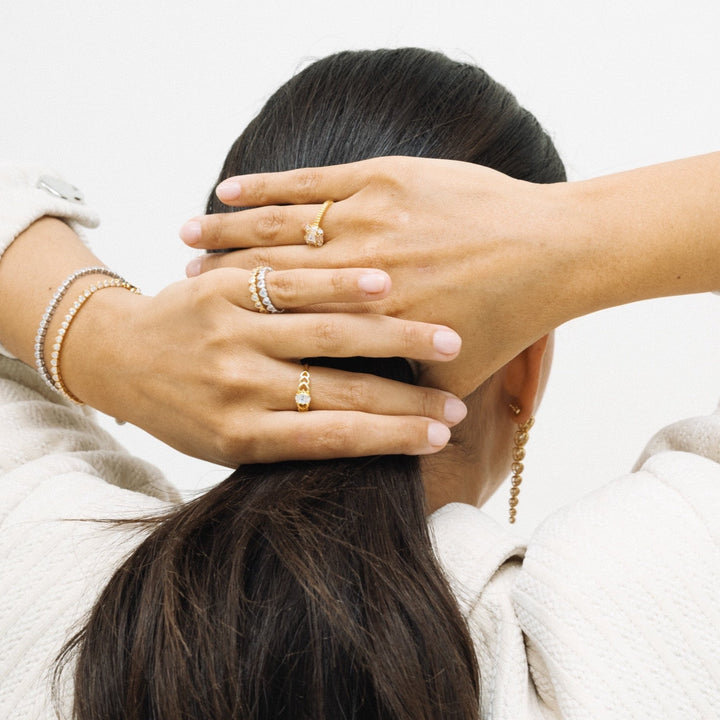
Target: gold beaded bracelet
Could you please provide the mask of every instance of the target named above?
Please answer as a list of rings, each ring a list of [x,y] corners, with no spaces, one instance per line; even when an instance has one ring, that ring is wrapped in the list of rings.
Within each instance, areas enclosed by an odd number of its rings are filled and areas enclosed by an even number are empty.
[[[62,395],[73,403],[79,405],[83,403],[69,391],[62,379],[60,369],[60,359],[64,340],[73,320],[84,303],[96,292],[103,289],[113,287],[120,287],[128,290],[133,293],[140,294],[139,289],[122,279],[112,279],[93,284],[80,295],[69,309],[62,322],[52,347],[50,366],[50,374],[55,389]]]

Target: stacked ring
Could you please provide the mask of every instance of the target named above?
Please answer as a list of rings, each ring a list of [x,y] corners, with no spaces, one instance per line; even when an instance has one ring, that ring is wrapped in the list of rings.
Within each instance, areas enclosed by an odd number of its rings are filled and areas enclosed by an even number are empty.
[[[305,243],[312,246],[321,247],[324,243],[324,232],[320,226],[320,223],[327,209],[333,204],[333,200],[327,200],[322,205],[313,223],[307,224],[304,226],[305,238]]]
[[[248,281],[251,299],[256,309],[261,313],[282,313],[284,310],[276,308],[270,299],[266,286],[265,277],[267,273],[272,271],[272,268],[268,266],[261,266],[254,268]]]
[[[309,410],[311,400],[310,389],[310,378],[308,366],[304,364],[304,368],[300,375],[295,398],[296,407],[298,412],[305,412]]]

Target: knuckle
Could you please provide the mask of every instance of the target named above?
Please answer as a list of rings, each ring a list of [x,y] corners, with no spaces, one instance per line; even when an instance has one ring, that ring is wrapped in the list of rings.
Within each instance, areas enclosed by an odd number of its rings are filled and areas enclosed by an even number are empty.
[[[404,181],[408,179],[409,174],[406,159],[402,157],[394,156],[383,158],[383,163],[379,166],[378,181],[383,189],[393,193],[402,190]]]
[[[353,264],[359,267],[364,268],[383,267],[386,263],[382,262],[383,254],[377,250],[375,243],[369,242],[369,244],[361,246],[357,249],[353,258]]]
[[[216,450],[224,460],[236,463],[244,463],[251,462],[255,459],[254,454],[254,449],[258,444],[253,437],[253,429],[239,424],[230,428],[226,427],[220,432],[216,434]]]
[[[403,322],[399,334],[401,341],[403,350],[407,356],[412,357],[417,356],[417,351],[424,346],[424,339],[423,334],[417,324],[409,322]]]
[[[273,267],[272,255],[263,249],[258,249],[256,250],[250,250],[244,251],[245,255],[245,262],[244,264],[247,269],[251,269],[256,267],[265,266]]]
[[[327,354],[336,349],[342,342],[344,334],[341,324],[333,319],[323,319],[316,322],[313,334],[317,351],[322,354]]]
[[[323,454],[339,450],[344,451],[356,444],[357,434],[357,429],[352,421],[347,419],[334,422],[330,432],[319,434],[318,439],[321,445]]]
[[[341,270],[336,270],[331,274],[330,283],[334,296],[337,295],[343,294],[348,284],[345,273]]]
[[[224,214],[212,214],[204,216],[202,223],[202,240],[205,247],[209,249],[220,247],[222,236],[222,231],[221,226],[224,220]]]
[[[250,197],[254,200],[254,205],[262,206],[268,204],[269,198],[269,190],[267,181],[263,175],[255,175],[251,181],[251,187],[248,188]]]
[[[263,242],[270,243],[274,242],[282,230],[285,224],[283,214],[279,209],[273,208],[269,208],[261,214],[256,223],[255,230],[256,234]]]
[[[273,303],[281,307],[289,307],[295,304],[300,294],[301,287],[296,274],[291,271],[275,271],[267,275],[268,291],[271,296]]]
[[[213,298],[212,287],[212,282],[213,278],[207,272],[190,280],[188,294],[190,302],[197,308],[205,305]]]
[[[357,377],[343,383],[343,391],[347,408],[354,410],[360,410],[365,407],[366,399],[366,391],[365,384],[361,378]]]
[[[319,175],[317,171],[312,169],[304,169],[296,172],[294,179],[295,192],[300,203],[309,203],[314,202],[319,182]]]
[[[437,392],[427,388],[420,388],[420,394],[418,398],[418,410],[420,415],[424,417],[441,418],[444,416],[444,408],[445,398]]]

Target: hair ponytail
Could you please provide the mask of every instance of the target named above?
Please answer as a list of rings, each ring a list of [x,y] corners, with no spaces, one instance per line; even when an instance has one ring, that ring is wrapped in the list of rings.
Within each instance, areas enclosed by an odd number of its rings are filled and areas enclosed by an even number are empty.
[[[146,720],[150,718],[220,720],[375,718],[444,720],[477,717],[478,679],[473,649],[462,617],[433,556],[425,518],[422,486],[416,457],[392,456],[343,461],[290,463],[242,468],[215,488],[166,517],[114,575],[98,601],[88,624],[73,643],[79,648],[75,690],[75,713],[78,720]]]

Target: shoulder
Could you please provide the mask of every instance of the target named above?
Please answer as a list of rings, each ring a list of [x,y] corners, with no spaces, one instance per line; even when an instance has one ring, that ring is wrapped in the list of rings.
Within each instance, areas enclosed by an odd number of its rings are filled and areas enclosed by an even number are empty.
[[[446,575],[463,611],[466,615],[500,567],[513,558],[522,558],[525,546],[521,539],[501,526],[480,509],[466,504],[453,503],[440,508],[429,517],[428,522],[437,558]]]
[[[528,650],[539,676],[550,677],[560,708],[582,707],[608,717],[681,717],[711,717],[720,705],[720,586],[720,544],[717,538],[720,513],[720,464],[688,447],[684,450],[659,448],[645,459],[638,471],[620,478],[547,518],[531,539],[523,566],[513,587],[513,601],[518,619],[528,639]]]

